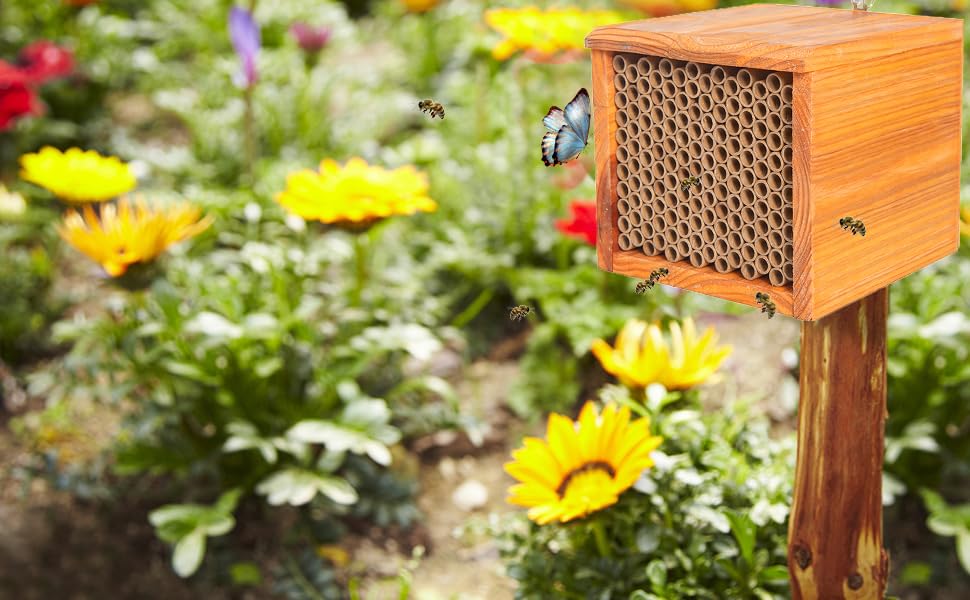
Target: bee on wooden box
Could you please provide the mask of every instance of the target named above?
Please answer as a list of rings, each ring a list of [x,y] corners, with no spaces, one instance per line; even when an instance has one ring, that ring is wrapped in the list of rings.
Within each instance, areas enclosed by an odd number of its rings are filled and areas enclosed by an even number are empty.
[[[432,119],[436,116],[443,119],[445,115],[445,111],[443,105],[431,99],[426,99],[419,102],[418,106],[421,111],[429,114]]]
[[[518,321],[526,318],[532,311],[531,307],[524,305],[518,305],[510,309],[509,318],[513,321]]]
[[[700,179],[695,176],[690,176],[681,181],[680,186],[682,190],[687,191],[693,186],[699,189],[701,184]]]
[[[763,313],[767,313],[769,319],[775,315],[776,311],[776,306],[768,294],[759,291],[755,296],[756,302],[762,306],[761,311]]]
[[[652,289],[659,280],[669,274],[669,270],[663,266],[651,272],[649,278],[638,283],[635,290],[638,295],[642,295],[648,290]]]
[[[858,234],[863,237],[866,235],[866,228],[864,224],[861,220],[846,216],[839,220],[840,227],[844,230],[851,231],[852,235]]]

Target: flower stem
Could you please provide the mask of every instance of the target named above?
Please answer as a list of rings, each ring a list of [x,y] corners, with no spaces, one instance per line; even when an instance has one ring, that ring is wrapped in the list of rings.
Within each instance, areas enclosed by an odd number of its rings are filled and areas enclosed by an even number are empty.
[[[253,86],[248,86],[244,92],[244,124],[245,162],[246,174],[250,185],[255,185],[255,180],[256,141],[255,138],[255,122],[253,106]]]
[[[351,306],[355,307],[360,306],[363,288],[368,275],[368,268],[367,239],[367,232],[361,232],[354,235],[355,275],[354,287],[352,291],[351,300]]]
[[[596,519],[592,521],[592,528],[598,552],[602,558],[610,558],[612,555],[606,534],[602,519]]]

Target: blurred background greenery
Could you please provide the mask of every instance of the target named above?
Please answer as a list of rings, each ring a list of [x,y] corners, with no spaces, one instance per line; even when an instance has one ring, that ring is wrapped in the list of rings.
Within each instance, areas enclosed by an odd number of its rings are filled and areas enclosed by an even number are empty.
[[[550,31],[520,30],[520,51],[501,54],[502,33],[488,24],[488,10],[527,4],[466,0],[263,0],[244,3],[262,29],[257,81],[248,94],[233,83],[240,66],[227,31],[229,0],[5,0],[0,6],[0,58],[12,63],[28,43],[49,39],[74,54],[73,72],[38,88],[43,113],[21,118],[0,134],[0,182],[28,202],[0,204],[0,422],[0,521],[21,524],[0,530],[0,598],[384,598],[786,598],[784,538],[792,474],[797,328],[719,301],[662,287],[638,297],[633,281],[599,272],[591,245],[556,228],[575,201],[594,197],[589,153],[572,166],[546,169],[538,158],[543,114],[589,84],[590,63],[581,39],[607,9],[620,21],[744,3],[689,0],[557,3],[577,11],[564,20],[546,16]],[[890,593],[905,598],[963,598],[970,587],[970,244],[964,236],[960,252],[892,286],[885,496],[886,542],[894,563]],[[592,544],[586,525],[536,526],[501,504],[508,483],[500,466],[522,435],[537,433],[548,411],[574,415],[583,399],[598,398],[644,407],[667,442],[650,485],[632,490],[606,512],[613,551],[608,557]],[[145,196],[190,199],[216,219],[207,232],[164,257],[164,275],[143,291],[118,290],[55,234],[60,208],[51,195],[18,179],[18,158],[45,145],[94,149],[129,161]],[[291,216],[273,200],[293,171],[354,157],[391,168],[410,164],[427,174],[436,212],[386,220],[365,233],[327,229]],[[718,385],[676,392],[615,386],[589,351],[594,339],[611,339],[628,320],[681,321],[692,314],[735,344]],[[962,0],[878,0],[876,10],[965,18]],[[970,202],[970,117],[964,117],[963,203]],[[443,103],[447,117],[431,120],[416,109],[424,97]],[[316,46],[292,32],[294,23],[320,28]],[[509,321],[509,306],[533,307],[527,320]],[[550,34],[575,45],[543,54]],[[761,387],[745,380],[752,368],[770,373]],[[465,568],[490,582],[447,578]],[[368,277],[359,278],[362,247]]]

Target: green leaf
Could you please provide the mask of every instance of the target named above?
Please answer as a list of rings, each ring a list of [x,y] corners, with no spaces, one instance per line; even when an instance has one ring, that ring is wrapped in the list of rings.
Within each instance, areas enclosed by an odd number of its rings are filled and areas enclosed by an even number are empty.
[[[259,585],[262,581],[262,574],[258,565],[252,562],[238,562],[230,566],[230,577],[235,585]]]
[[[660,546],[660,535],[657,527],[644,526],[637,530],[635,539],[637,550],[642,554],[649,554],[655,551]]]
[[[647,564],[645,570],[647,578],[651,583],[655,592],[661,593],[666,585],[667,579],[667,567],[663,560],[656,559]]]
[[[970,531],[964,529],[957,534],[956,539],[956,543],[957,555],[961,565],[966,572],[970,574]]]
[[[788,580],[789,574],[787,566],[781,565],[775,565],[764,568],[760,571],[758,579],[762,582],[768,583],[779,582],[783,582]]]
[[[192,380],[208,385],[218,385],[218,379],[210,375],[194,364],[169,359],[169,360],[162,361],[161,365],[165,370],[174,375]]]
[[[172,562],[172,566],[177,575],[184,578],[189,576],[196,572],[202,561],[205,551],[205,534],[201,529],[197,529],[192,532],[181,539],[176,545],[173,553]]]
[[[741,555],[745,562],[749,565],[754,566],[753,556],[757,530],[755,525],[748,515],[728,511],[726,515],[731,524],[731,530],[738,543]]]

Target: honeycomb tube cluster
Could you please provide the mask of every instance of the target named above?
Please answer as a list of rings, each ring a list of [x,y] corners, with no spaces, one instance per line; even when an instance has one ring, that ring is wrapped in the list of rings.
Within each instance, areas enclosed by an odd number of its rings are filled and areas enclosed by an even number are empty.
[[[616,111],[617,219],[620,250],[640,250],[648,256],[663,256],[670,262],[685,261],[696,267],[711,266],[719,272],[737,272],[747,279],[766,278],[774,286],[791,285],[793,277],[792,134],[792,85],[789,73],[701,64],[633,54],[615,54],[613,61]]]

